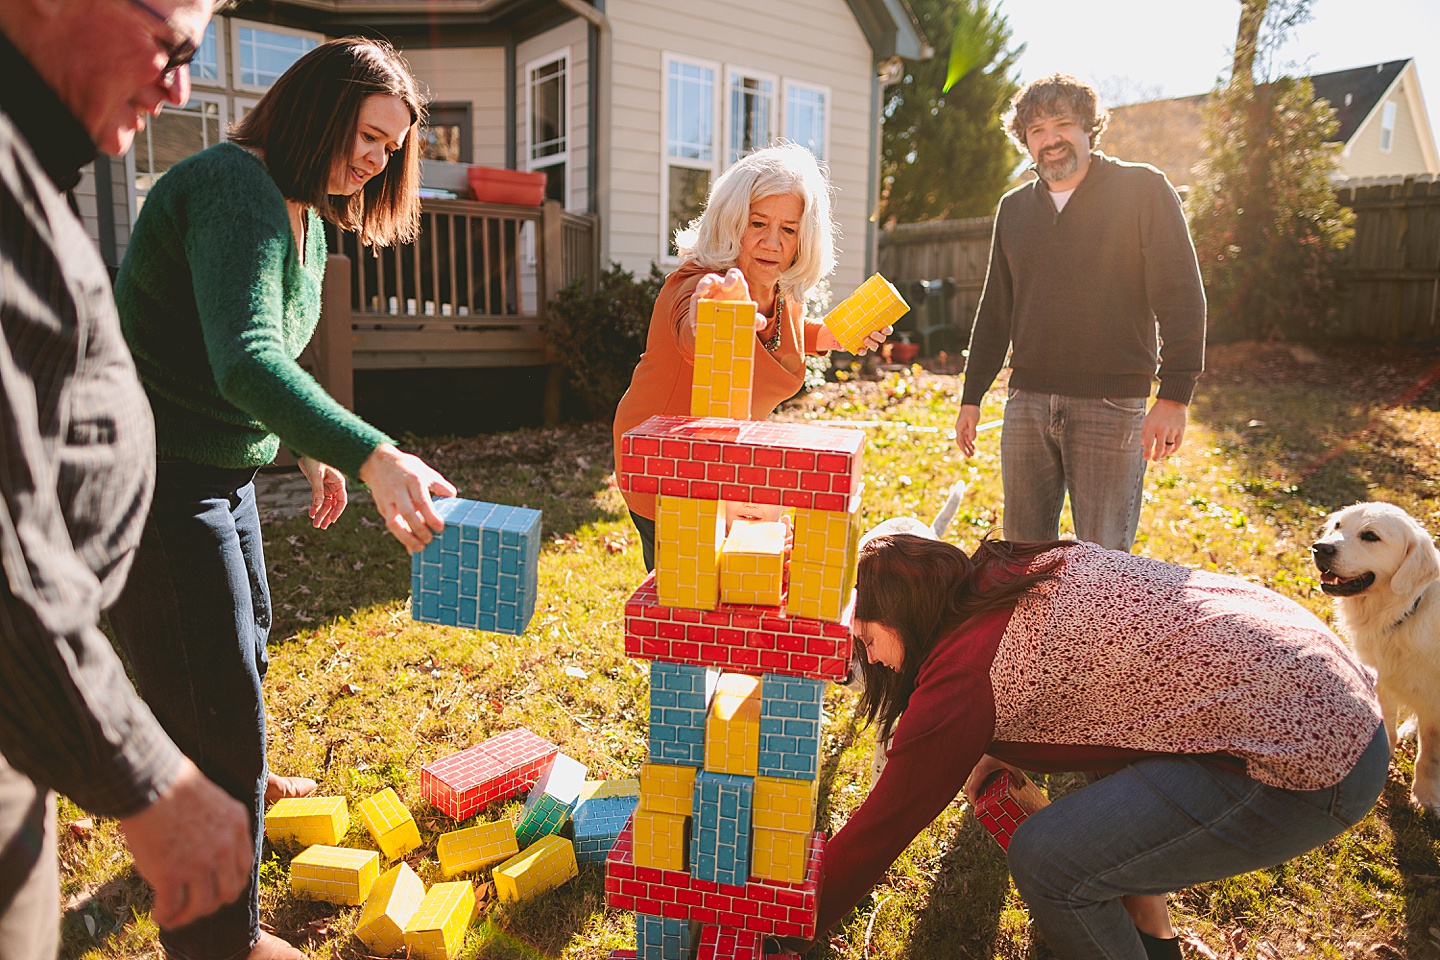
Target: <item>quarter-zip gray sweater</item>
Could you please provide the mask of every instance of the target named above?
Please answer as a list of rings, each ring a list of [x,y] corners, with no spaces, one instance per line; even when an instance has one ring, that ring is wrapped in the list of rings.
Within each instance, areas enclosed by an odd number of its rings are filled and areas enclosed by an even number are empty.
[[[1038,179],[1006,193],[997,208],[986,282],[971,339],[961,403],[978,405],[1011,351],[1011,388],[1079,397],[1147,398],[1158,371],[1160,398],[1188,404],[1203,367],[1206,305],[1198,264],[1177,194],[1162,173],[1149,165],[1122,162],[1095,151],[1087,174],[1058,214],[1047,187]]]

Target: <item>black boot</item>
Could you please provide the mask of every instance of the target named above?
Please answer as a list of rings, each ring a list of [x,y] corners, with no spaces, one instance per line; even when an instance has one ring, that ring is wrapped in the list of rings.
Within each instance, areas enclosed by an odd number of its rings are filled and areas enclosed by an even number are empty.
[[[1138,932],[1146,953],[1147,960],[1182,960],[1179,935],[1166,939],[1155,937],[1138,930]]]

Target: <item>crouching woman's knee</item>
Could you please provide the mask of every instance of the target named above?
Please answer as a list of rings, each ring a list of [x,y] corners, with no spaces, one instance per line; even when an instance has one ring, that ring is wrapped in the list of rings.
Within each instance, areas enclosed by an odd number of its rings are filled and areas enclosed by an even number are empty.
[[[1067,844],[1049,828],[1048,818],[1038,814],[1028,818],[1016,828],[1006,852],[1009,867],[1016,889],[1027,902],[1032,902],[1032,898],[1053,899],[1068,887],[1065,850]]]

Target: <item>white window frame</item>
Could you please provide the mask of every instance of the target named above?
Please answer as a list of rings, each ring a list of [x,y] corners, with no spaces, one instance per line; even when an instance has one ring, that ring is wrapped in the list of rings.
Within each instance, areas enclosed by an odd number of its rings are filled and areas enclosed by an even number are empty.
[[[227,17],[214,17],[207,26],[207,32],[212,26],[215,31],[216,68],[217,75],[215,79],[196,77],[193,68],[190,72],[192,87],[196,85],[221,89],[226,89],[228,85],[228,36],[226,28]]]
[[[247,97],[237,96],[232,98],[233,108],[231,114],[233,122],[237,123],[245,116],[246,108],[254,108],[258,103],[260,98],[256,97]]]
[[[674,265],[679,258],[669,252],[669,170],[672,166],[709,171],[712,185],[720,173],[720,162],[727,148],[724,135],[726,83],[723,79],[726,73],[719,62],[702,59],[662,50],[660,78],[661,88],[660,151],[659,256],[660,263]],[[670,71],[672,62],[711,70],[715,79],[712,92],[712,106],[711,157],[709,161],[669,156]]]
[[[722,124],[722,154],[725,167],[733,163],[740,157],[732,157],[731,152],[736,118],[733,113],[731,96],[733,82],[738,79],[749,79],[771,83],[769,118],[770,137],[763,147],[782,135],[779,124],[780,116],[779,104],[783,93],[783,87],[778,75],[727,65],[722,100],[723,109]]]
[[[314,40],[320,45],[327,41],[324,34],[296,29],[263,22],[231,18],[229,22],[230,46],[232,70],[233,89],[239,91],[248,91],[262,93],[269,89],[269,85],[241,83],[240,32],[242,28],[249,28],[282,35]]]
[[[817,84],[788,77],[783,79],[782,88],[783,103],[780,135],[789,139],[790,103],[790,91],[795,88],[823,95],[825,108],[824,113],[820,160],[828,162],[831,152],[831,129],[834,106],[834,101],[831,88],[827,85]]]
[[[1393,150],[1398,114],[1398,104],[1393,100],[1388,100],[1382,105],[1379,144],[1380,153],[1390,154]]]
[[[568,210],[570,206],[572,171],[570,162],[572,125],[572,61],[568,45],[548,55],[532,60],[525,65],[525,109],[524,113],[527,172],[538,172],[560,163],[564,163],[563,207]],[[562,112],[563,134],[565,149],[558,153],[538,159],[534,157],[533,71],[560,61],[564,63],[562,85],[564,103]]]
[[[135,185],[137,173],[136,160],[137,151],[133,148],[125,152],[125,185],[129,210],[130,228],[134,229],[141,204],[142,196],[148,196],[148,189],[142,195]],[[187,105],[198,102],[212,103],[218,105],[218,116],[219,138],[216,143],[225,141],[228,122],[228,98],[220,94],[206,92],[196,92],[193,88]],[[138,135],[145,136],[149,129],[147,124],[147,131],[143,131]],[[164,109],[172,109],[168,104]]]

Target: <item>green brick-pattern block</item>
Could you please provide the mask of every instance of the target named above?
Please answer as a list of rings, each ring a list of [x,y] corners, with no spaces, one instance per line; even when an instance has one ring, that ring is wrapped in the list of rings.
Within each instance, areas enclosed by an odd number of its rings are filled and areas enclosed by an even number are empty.
[[[560,833],[572,813],[574,804],[564,802],[550,795],[546,795],[539,798],[530,808],[515,831],[518,845],[523,849],[540,838]]]

